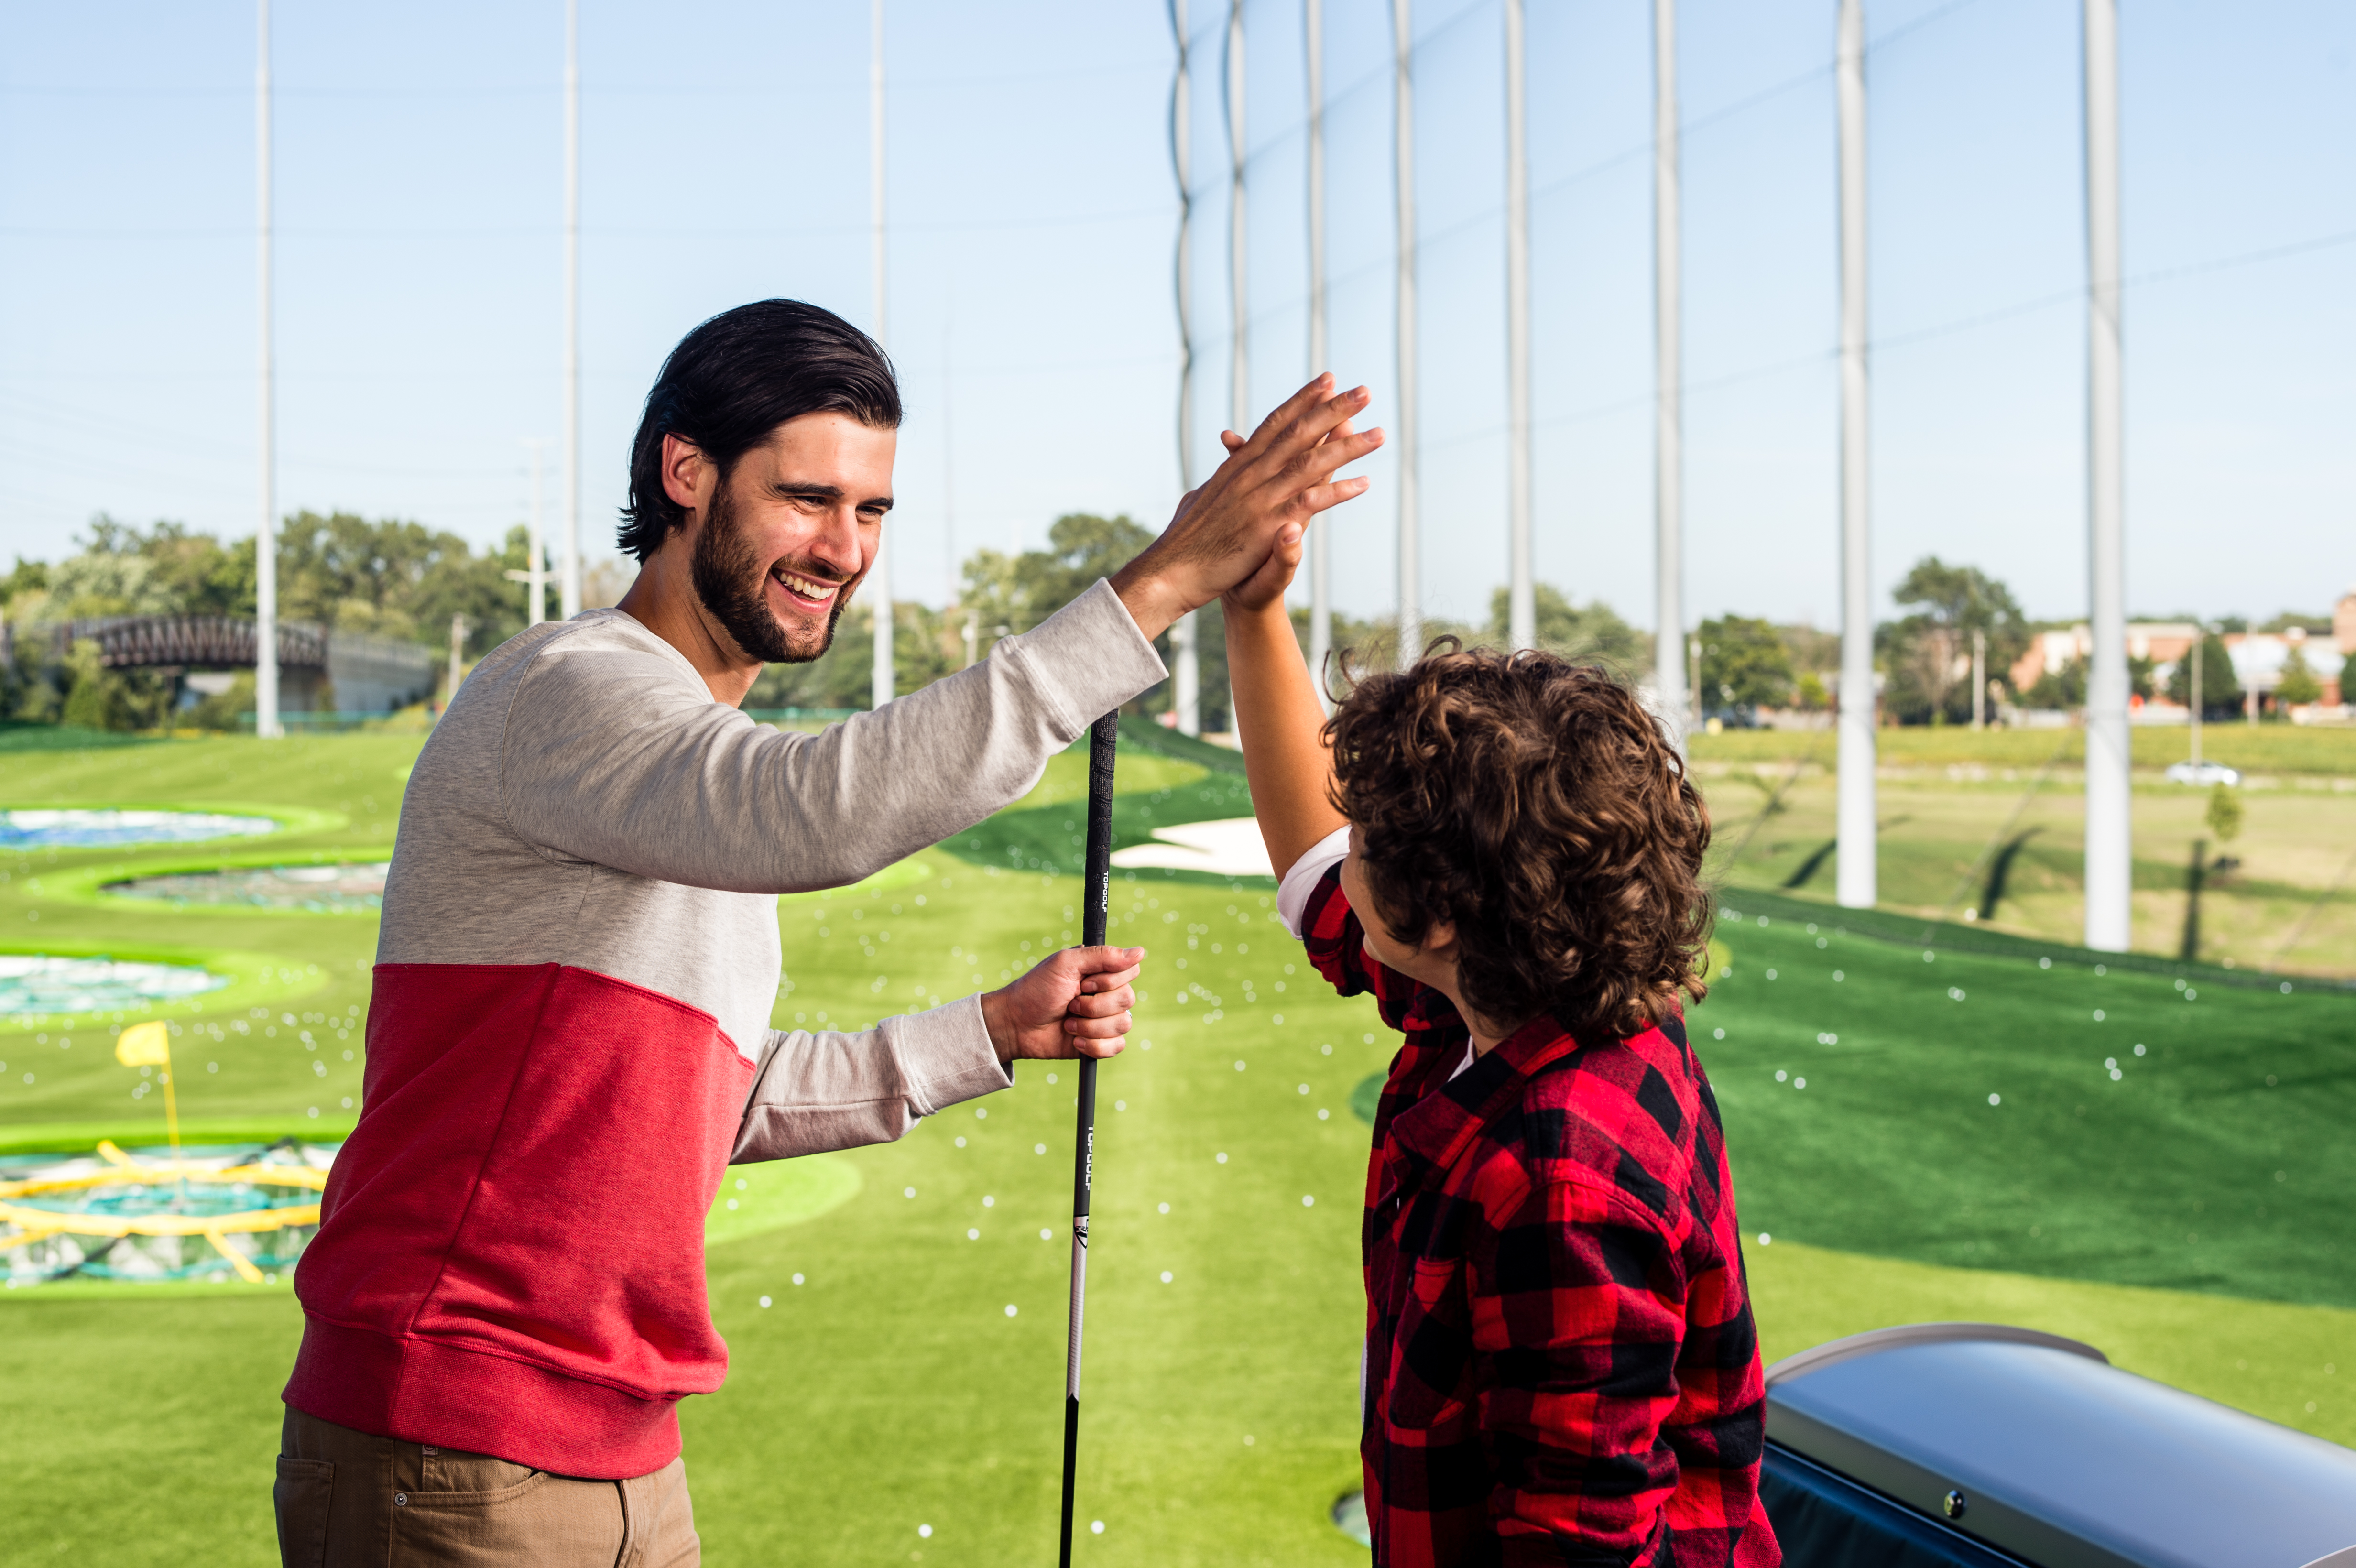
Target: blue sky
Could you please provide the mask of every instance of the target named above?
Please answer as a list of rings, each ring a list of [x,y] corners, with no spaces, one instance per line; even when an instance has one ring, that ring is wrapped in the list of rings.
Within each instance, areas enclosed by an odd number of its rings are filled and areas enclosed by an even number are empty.
[[[1168,22],[1152,0],[980,6],[890,0],[890,342],[909,391],[894,532],[898,592],[939,603],[965,550],[1035,543],[1061,510],[1127,511],[1157,524],[1175,496]],[[281,505],[409,517],[487,541],[524,517],[530,491],[523,439],[559,432],[562,5],[355,7],[279,0],[275,26]],[[2233,6],[2127,0],[2123,19],[2130,605],[2136,613],[2320,610],[2356,573],[2356,8],[2313,0]],[[93,511],[248,534],[255,518],[252,6],[146,3],[8,8],[0,123],[0,551],[56,558]],[[2085,603],[2079,10],[2063,0],[1869,0],[1877,580],[1932,550],[2005,577],[2035,614],[2071,615]],[[584,4],[584,519],[594,546],[608,539],[639,400],[664,352],[698,318],[755,296],[798,294],[870,323],[865,4]],[[1689,610],[1835,623],[1837,605],[1832,0],[1687,0],[1681,12],[1686,190]],[[1649,621],[1651,592],[1650,11],[1641,0],[1529,0],[1539,575]],[[1420,0],[1416,7],[1427,612],[1477,619],[1505,571],[1502,23],[1496,0]],[[1333,368],[1393,409],[1388,0],[1326,0]],[[1306,376],[1302,59],[1299,0],[1250,0],[1246,8],[1251,390],[1263,408]],[[1217,69],[1226,7],[1194,0],[1199,425],[1205,462],[1227,404],[1226,162]],[[1362,614],[1391,603],[1392,469],[1378,457],[1371,494],[1337,516],[1336,600]]]

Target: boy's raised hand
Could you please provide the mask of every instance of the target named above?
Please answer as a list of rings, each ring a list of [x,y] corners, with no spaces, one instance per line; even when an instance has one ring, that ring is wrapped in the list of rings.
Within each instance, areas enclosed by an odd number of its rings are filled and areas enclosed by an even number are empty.
[[[1303,558],[1307,523],[1288,524],[1278,530],[1271,551],[1258,570],[1222,594],[1222,601],[1231,609],[1258,612],[1280,598],[1289,587]],[[1323,439],[1328,444],[1348,442],[1355,434],[1354,425],[1345,419]],[[1219,438],[1231,455],[1244,448],[1247,440],[1234,431],[1222,431]]]
[[[1382,431],[1355,432],[1349,422],[1370,400],[1365,387],[1335,393],[1331,374],[1319,376],[1268,417],[1248,440],[1228,435],[1229,456],[1205,483],[1187,496],[1160,539],[1112,578],[1113,586],[1147,637],[1156,636],[1182,615],[1256,578],[1288,535],[1295,554],[1310,517],[1364,492],[1365,478],[1335,479],[1336,470],[1379,447]]]

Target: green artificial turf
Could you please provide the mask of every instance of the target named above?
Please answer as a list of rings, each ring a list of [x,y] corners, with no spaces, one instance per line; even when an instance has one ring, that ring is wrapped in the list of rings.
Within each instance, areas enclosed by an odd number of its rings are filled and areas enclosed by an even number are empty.
[[[1914,922],[1837,912],[1740,885],[1727,891],[1722,976],[1691,1021],[1724,1107],[1769,1354],[1891,1321],[1988,1317],[2075,1333],[2132,1368],[2345,1442],[2356,1435],[2338,1367],[2356,1368],[2356,1264],[2345,1200],[2356,998],[2196,967],[2189,1003],[2164,963],[2110,963],[2051,944],[2051,969],[1999,930],[1938,933],[1928,965]],[[1391,1051],[1366,1003],[1332,997],[1274,921],[1272,883],[1143,870],[1116,874],[1111,939],[1151,948],[1136,1037],[1102,1073],[1081,1480],[1082,1563],[1186,1564],[1361,1561],[1326,1515],[1355,1478],[1358,1211],[1367,1138],[1351,1097]],[[682,1405],[689,1469],[710,1562],[998,1564],[1053,1551],[1061,1424],[1074,1081],[1070,1066],[1025,1063],[1015,1090],[940,1115],[898,1144],[731,1174],[707,1232],[712,1310],[733,1349],[727,1387]],[[0,1453],[13,1503],[0,1511],[0,1562],[271,1563],[268,1491],[280,1389],[300,1325],[285,1287],[79,1287],[0,1294]],[[781,901],[788,978],[776,1018],[850,1025],[973,991],[1077,936],[1083,755],[1059,756],[1028,801],[861,887]],[[32,894],[27,870],[190,861],[174,848],[0,858],[0,930],[32,908],[77,943],[262,946],[322,972],[306,1022],[256,1019],[219,1043],[220,1073],[183,1080],[182,1115],[253,1132],[313,1125],[306,1107],[358,1090],[328,1019],[362,1006],[374,922],[348,915],[232,917]],[[290,859],[381,848],[415,738],[363,736],[9,752],[0,760],[0,798],[262,800],[348,815],[351,827],[286,837]],[[1126,732],[1118,819],[1125,843],[1159,826],[1249,809],[1233,759],[1168,734]],[[105,1052],[23,1091],[4,1034],[0,1140],[38,1141],[162,1120]]]

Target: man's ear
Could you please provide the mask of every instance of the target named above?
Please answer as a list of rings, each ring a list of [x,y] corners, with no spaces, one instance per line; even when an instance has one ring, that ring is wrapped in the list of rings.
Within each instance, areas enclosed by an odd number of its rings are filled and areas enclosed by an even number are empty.
[[[717,469],[695,443],[676,434],[667,432],[662,438],[661,476],[665,494],[674,505],[701,516],[716,485]]]
[[[1428,928],[1417,950],[1438,962],[1453,963],[1457,957],[1457,931],[1452,922],[1435,920]]]

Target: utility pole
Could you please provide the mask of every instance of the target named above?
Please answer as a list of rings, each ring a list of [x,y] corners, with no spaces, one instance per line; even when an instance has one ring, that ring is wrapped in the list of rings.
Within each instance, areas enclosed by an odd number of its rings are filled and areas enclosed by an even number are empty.
[[[580,171],[579,59],[579,0],[566,0],[566,53],[563,85],[564,165],[564,489],[566,521],[565,546],[560,581],[560,609],[566,621],[581,613],[583,580],[580,481],[581,379],[579,326]]]
[[[1871,526],[1869,413],[1866,130],[1862,0],[1841,0],[1837,25],[1837,170],[1841,285],[1840,307],[1842,644],[1837,704],[1837,903],[1845,908],[1872,908],[1878,901],[1877,725],[1870,563]]]
[[[1655,161],[1656,398],[1656,588],[1655,677],[1662,716],[1677,732],[1680,750],[1689,699],[1681,661],[1676,656],[1684,635],[1682,597],[1681,313],[1678,111],[1677,106],[1675,0],[1655,0]]]
[[[885,212],[885,122],[884,28],[884,0],[871,0],[871,197],[873,285],[874,336],[879,346],[886,342],[887,291]],[[894,640],[895,620],[890,577],[890,539],[888,518],[879,533],[862,587],[870,605],[873,628],[870,708],[881,709],[896,696]]]
[[[528,587],[528,625],[536,625],[545,622],[545,585],[542,503],[543,497],[543,472],[542,451],[547,442],[534,437],[524,442],[530,452],[532,466],[531,508],[528,531],[528,560],[526,575]]]
[[[1194,445],[1194,345],[1191,312],[1191,226],[1193,201],[1191,180],[1191,41],[1185,0],[1169,0],[1169,12],[1177,50],[1171,113],[1171,145],[1179,200],[1179,218],[1174,261],[1174,290],[1181,348],[1177,432],[1182,494],[1195,488]],[[1188,612],[1173,625],[1173,704],[1178,731],[1193,738],[1201,732],[1196,612]]]
[[[1532,525],[1533,490],[1531,425],[1530,305],[1525,0],[1505,0],[1507,138],[1507,286],[1510,450],[1509,643],[1514,651],[1536,646]]]
[[[1986,729],[1987,678],[1986,674],[1986,634],[1984,629],[1975,629],[1972,634],[1974,646],[1972,666],[1973,693],[1973,728],[1976,732]]]
[[[1415,178],[1412,88],[1412,0],[1393,0],[1395,114],[1395,189],[1398,229],[1396,346],[1399,405],[1395,424],[1398,433],[1398,667],[1404,670],[1417,662],[1422,645],[1419,590],[1419,552]]]
[[[2201,728],[2203,714],[2202,682],[2203,646],[2207,635],[2206,624],[2197,624],[2190,655],[2190,761],[2194,771],[2193,783],[2198,784],[2201,759]]]
[[[2119,105],[2116,0],[2083,0],[2089,334],[2088,497],[2091,606],[2085,754],[2084,944],[2096,951],[2126,951],[2131,941],[2131,813],[2128,699],[2124,606],[2124,500]]]
[[[256,736],[277,739],[281,735],[276,588],[276,528],[274,486],[274,377],[273,258],[273,153],[270,0],[258,0],[257,109],[257,162],[259,473],[260,513],[256,542],[257,601],[255,650]]]
[[[1304,0],[1305,53],[1307,74],[1307,205],[1309,251],[1309,374],[1312,377],[1330,369],[1326,290],[1325,170],[1322,0]],[[1310,523],[1309,553],[1311,601],[1310,662],[1323,708],[1331,712],[1326,669],[1332,648],[1329,542],[1326,517],[1321,511]]]
[[[449,690],[449,701],[455,701],[463,676],[463,648],[470,626],[464,613],[453,614],[451,624]],[[448,705],[445,701],[445,712]]]

